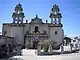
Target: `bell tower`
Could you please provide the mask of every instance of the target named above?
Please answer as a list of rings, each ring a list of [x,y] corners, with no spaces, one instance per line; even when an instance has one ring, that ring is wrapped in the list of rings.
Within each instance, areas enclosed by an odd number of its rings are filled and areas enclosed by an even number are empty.
[[[61,24],[61,19],[62,17],[58,6],[56,4],[54,5],[53,6],[51,10],[50,16],[49,16],[51,20],[51,23],[56,24]]]
[[[50,35],[50,39],[48,39],[56,43],[55,47],[52,48],[55,49],[59,49],[61,44],[62,44],[64,37],[64,31],[62,27],[63,27],[62,22],[61,24],[61,19],[62,17],[58,6],[56,4],[54,5],[53,6],[51,10],[50,16],[49,16],[51,20],[51,24],[50,22],[49,27],[50,31],[49,29]]]
[[[25,17],[23,11],[22,5],[20,3],[17,5],[16,6],[12,15],[13,21],[13,23],[23,23],[23,18]]]

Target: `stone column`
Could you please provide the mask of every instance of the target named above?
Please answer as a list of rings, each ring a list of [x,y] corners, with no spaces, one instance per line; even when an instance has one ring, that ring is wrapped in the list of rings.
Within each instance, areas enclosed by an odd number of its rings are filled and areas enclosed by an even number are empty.
[[[56,18],[54,18],[54,23],[57,24]]]
[[[17,23],[19,23],[19,19],[17,19]]]
[[[6,46],[7,50],[7,56],[9,56],[9,46],[8,45]]]
[[[58,23],[61,24],[61,18],[58,18]]]
[[[21,16],[21,23],[23,23],[23,18]]]
[[[21,54],[21,45],[17,46],[16,45],[17,55],[19,55]]]
[[[61,53],[64,53],[64,48],[62,44],[61,47]]]
[[[52,54],[52,50],[53,52],[52,48],[52,47],[53,46],[49,45],[49,53]]]
[[[20,42],[19,40],[17,47],[16,45],[17,55],[20,55],[21,54],[21,50],[22,46]]]
[[[70,44],[70,52],[72,52],[72,44]]]
[[[37,47],[37,51],[39,55],[41,52],[41,44],[39,43]]]
[[[13,23],[15,23],[15,18],[13,18]]]
[[[75,44],[75,50],[77,50],[77,44]]]
[[[31,49],[33,46],[33,39],[31,39]],[[31,37],[30,36],[30,38],[31,38]]]
[[[53,23],[53,18],[51,18],[51,23]]]

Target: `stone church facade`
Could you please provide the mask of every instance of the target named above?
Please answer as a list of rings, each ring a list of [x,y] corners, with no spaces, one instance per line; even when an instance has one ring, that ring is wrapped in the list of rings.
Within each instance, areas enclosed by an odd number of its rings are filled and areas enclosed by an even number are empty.
[[[9,36],[9,37],[13,37],[14,38],[13,43],[13,45],[17,45],[19,43],[22,45],[28,46],[29,44],[29,47],[34,48],[36,47],[39,42],[43,43],[45,39],[46,40],[50,40],[56,42],[55,46],[56,44],[57,47],[56,48],[60,47],[61,43],[62,44],[64,37],[64,32],[62,26],[63,28],[63,23],[62,25],[61,20],[62,17],[60,12],[58,11],[60,11],[58,6],[57,5],[53,5],[53,8],[51,10],[50,16],[49,16],[51,20],[51,21],[49,24],[47,19],[45,24],[42,20],[42,19],[39,18],[37,14],[33,19],[32,18],[30,23],[29,21],[29,24],[27,19],[25,24],[23,21],[25,16],[24,17],[23,9],[21,4],[17,4],[19,5],[16,5],[15,9],[12,15],[13,21],[12,23],[3,23],[2,31],[2,35]]]

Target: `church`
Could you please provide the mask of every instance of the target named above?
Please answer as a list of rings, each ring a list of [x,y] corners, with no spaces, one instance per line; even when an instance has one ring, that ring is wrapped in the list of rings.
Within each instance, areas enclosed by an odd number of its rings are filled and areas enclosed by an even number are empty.
[[[23,21],[25,17],[24,15],[25,15],[23,11],[22,5],[20,3],[18,4],[17,4],[12,15],[13,21],[12,23],[3,23],[2,30],[2,35],[5,37],[12,39],[12,44],[10,41],[10,44],[15,45],[19,44],[24,45],[27,47],[28,46],[30,48],[35,48],[33,49],[37,48],[37,45],[39,42],[42,43],[46,40],[50,40],[55,42],[56,44],[55,43],[56,49],[60,49],[59,48],[63,41],[64,37],[64,31],[62,27],[63,27],[63,24],[61,22],[62,15],[61,14],[59,8],[56,4],[54,5],[53,6],[51,10],[49,18],[50,18],[51,22],[49,24],[47,19],[45,24],[44,22],[43,22],[41,18],[37,17],[39,16],[37,14],[34,18],[33,17],[29,23],[27,19],[25,23]]]

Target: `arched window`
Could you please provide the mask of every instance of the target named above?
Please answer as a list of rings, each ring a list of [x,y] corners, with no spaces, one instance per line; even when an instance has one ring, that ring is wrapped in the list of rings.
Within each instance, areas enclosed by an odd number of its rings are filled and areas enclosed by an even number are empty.
[[[38,26],[35,26],[35,32],[38,32]]]

